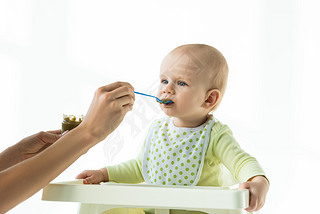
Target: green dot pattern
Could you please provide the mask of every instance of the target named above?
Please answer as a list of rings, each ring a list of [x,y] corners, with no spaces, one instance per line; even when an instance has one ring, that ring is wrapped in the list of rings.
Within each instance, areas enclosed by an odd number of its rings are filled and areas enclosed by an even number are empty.
[[[166,185],[181,185],[185,186],[192,185],[196,185],[197,179],[200,175],[198,173],[202,166],[203,156],[205,153],[209,141],[210,131],[214,123],[214,119],[211,117],[206,123],[194,128],[188,128],[176,127],[174,126],[172,117],[167,117],[156,121],[151,128],[148,136],[143,159],[142,172],[144,178],[147,184]]]

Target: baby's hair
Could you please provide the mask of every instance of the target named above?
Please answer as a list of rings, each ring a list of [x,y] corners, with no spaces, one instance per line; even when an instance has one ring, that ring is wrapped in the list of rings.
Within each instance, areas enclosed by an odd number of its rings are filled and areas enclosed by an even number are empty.
[[[213,47],[205,44],[188,44],[177,47],[171,53],[178,51],[188,51],[190,56],[191,55],[190,59],[198,62],[194,62],[198,65],[202,65],[200,71],[207,72],[208,74],[208,83],[211,89],[216,89],[220,91],[220,98],[215,106],[210,111],[214,111],[219,105],[224,95],[226,89],[228,76],[228,65],[226,60],[220,51]]]

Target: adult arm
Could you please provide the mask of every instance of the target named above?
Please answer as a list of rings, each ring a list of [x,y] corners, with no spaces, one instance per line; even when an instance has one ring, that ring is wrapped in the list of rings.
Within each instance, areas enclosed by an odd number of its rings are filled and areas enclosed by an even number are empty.
[[[40,153],[24,161],[14,165],[0,172],[0,213],[6,212],[38,191],[44,187],[68,167],[82,155],[86,153],[90,148],[108,136],[120,123],[128,111],[132,109],[134,98],[133,88],[130,84],[118,82],[99,88],[96,92],[92,102],[84,120],[78,127],[71,131],[66,135],[58,140],[51,146]]]
[[[61,136],[61,130],[54,130],[56,131],[52,131],[44,132],[42,131],[38,133],[25,138],[16,144],[8,148],[2,152],[0,154],[0,171],[1,171],[10,167],[35,155],[39,153],[45,149],[58,140]]]

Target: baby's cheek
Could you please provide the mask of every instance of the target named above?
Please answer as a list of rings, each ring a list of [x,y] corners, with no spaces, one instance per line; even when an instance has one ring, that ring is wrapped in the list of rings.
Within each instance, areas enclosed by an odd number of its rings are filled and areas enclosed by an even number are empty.
[[[161,96],[163,89],[163,87],[161,87],[161,84],[158,88],[157,93],[157,97]]]
[[[178,103],[176,103],[179,108],[184,110],[185,109],[189,109],[193,108],[194,105],[195,107],[195,100],[194,102],[192,97],[187,97],[184,99],[180,99],[176,102]]]

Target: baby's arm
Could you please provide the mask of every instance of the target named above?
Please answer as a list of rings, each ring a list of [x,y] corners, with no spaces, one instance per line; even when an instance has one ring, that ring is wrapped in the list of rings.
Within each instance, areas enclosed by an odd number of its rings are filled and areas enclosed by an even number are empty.
[[[105,182],[109,181],[107,169],[106,168],[102,168],[98,170],[86,170],[82,172],[78,175],[77,174],[76,179],[84,179],[83,182],[83,184],[98,184],[101,182]]]
[[[143,148],[140,153],[136,159],[132,159],[122,163],[115,165],[102,168],[98,170],[86,170],[76,176],[76,179],[84,179],[83,182],[85,184],[98,184],[101,182],[107,182],[111,181],[121,183],[140,183],[144,181],[143,177],[141,173],[141,164],[143,155],[144,147]]]
[[[212,135],[213,141],[213,152],[229,170],[238,181],[247,181],[240,185],[240,189],[248,189],[250,193],[250,198],[249,207],[245,210],[250,211],[256,211],[262,208],[265,202],[266,197],[269,187],[269,183],[265,176],[265,173],[261,167],[256,159],[245,152],[241,148],[232,135],[232,133],[228,127],[225,126],[219,130],[219,131],[216,135]]]
[[[267,179],[263,176],[256,176],[251,178],[246,182],[242,183],[239,188],[240,189],[248,189],[249,191],[250,197],[249,206],[246,210],[246,211],[251,212],[257,211],[261,209],[263,206],[265,202],[267,193],[269,189],[269,183]]]
[[[77,175],[76,179],[84,179],[83,182],[85,184],[98,184],[101,182],[108,182],[110,181],[120,183],[140,183],[144,181],[141,172],[141,164],[139,164],[139,161],[135,159],[132,159],[125,162],[115,165],[102,168],[98,170],[86,170],[81,173]]]
[[[145,141],[136,159],[132,159],[122,163],[116,165],[110,166],[105,167],[98,170],[86,170],[76,176],[76,179],[84,179],[83,182],[85,184],[98,184],[101,182],[109,182],[109,181],[121,183],[140,183],[144,181],[141,171],[142,157],[143,159],[144,150],[146,141]]]

